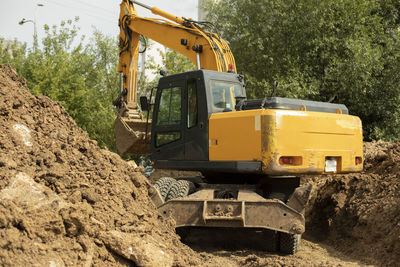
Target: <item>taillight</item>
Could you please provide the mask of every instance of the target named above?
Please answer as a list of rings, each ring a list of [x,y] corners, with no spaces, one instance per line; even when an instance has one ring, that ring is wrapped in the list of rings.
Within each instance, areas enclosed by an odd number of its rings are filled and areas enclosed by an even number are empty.
[[[355,160],[355,164],[358,165],[362,164],[362,157],[356,157]]]
[[[292,165],[294,163],[294,159],[293,157],[283,156],[284,157],[280,157],[279,160],[279,164],[282,165]]]
[[[291,165],[298,166],[302,165],[302,157],[300,156],[281,156],[279,159],[279,164],[282,165]]]
[[[234,65],[233,64],[229,64],[228,67],[228,72],[235,72]]]

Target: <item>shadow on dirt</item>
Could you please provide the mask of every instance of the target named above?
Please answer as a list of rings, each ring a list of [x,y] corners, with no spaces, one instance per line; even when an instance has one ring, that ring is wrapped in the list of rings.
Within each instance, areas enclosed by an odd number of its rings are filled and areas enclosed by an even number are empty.
[[[264,252],[276,252],[277,241],[276,234],[272,231],[260,229],[255,230],[253,229],[231,228],[182,228],[177,230],[177,232],[181,237],[182,242],[199,252],[203,251],[206,252],[225,250],[233,251],[238,250],[250,250]]]

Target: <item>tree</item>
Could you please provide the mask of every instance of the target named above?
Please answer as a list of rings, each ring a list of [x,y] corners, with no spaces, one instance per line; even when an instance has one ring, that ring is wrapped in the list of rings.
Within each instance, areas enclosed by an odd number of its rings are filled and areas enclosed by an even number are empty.
[[[26,54],[27,48],[26,44],[24,44],[16,40],[4,40],[6,39],[0,37],[0,62],[13,62],[14,67],[18,69],[22,69],[21,68],[26,59]]]
[[[260,98],[271,94],[274,79],[278,82],[278,95],[282,96],[325,101],[336,95],[338,101],[347,105],[351,113],[360,116],[364,124],[364,135],[367,140],[382,138],[391,140],[399,138],[399,125],[400,98],[399,75],[396,71],[400,57],[399,14],[400,6],[397,1],[353,0],[338,1],[334,0],[319,1],[311,0],[294,1],[286,0],[222,0],[207,2],[208,18],[229,42],[236,59],[238,71],[245,74],[249,97]]]
[[[168,75],[189,71],[197,69],[194,65],[189,59],[182,55],[168,48],[164,47],[164,49],[157,49],[158,52],[162,60],[161,64],[158,64],[152,56],[149,56],[147,60],[146,70],[150,71],[154,74],[159,74],[162,70]],[[141,95],[145,95],[149,96],[151,88],[153,88],[157,86],[160,77],[158,75],[153,81],[148,81],[147,77],[143,75],[145,82],[140,81],[139,91]]]

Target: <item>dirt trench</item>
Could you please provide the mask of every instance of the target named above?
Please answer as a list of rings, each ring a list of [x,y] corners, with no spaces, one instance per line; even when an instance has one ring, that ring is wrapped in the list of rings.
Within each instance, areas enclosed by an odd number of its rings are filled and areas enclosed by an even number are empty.
[[[342,175],[334,175],[326,177],[306,177],[303,182],[309,182],[315,185],[306,215],[308,235],[318,242],[323,242],[353,258],[361,259],[366,262],[382,266],[399,266],[400,258],[400,142],[390,143],[378,141],[380,142],[364,143],[364,169],[362,173]]]
[[[400,226],[399,167],[400,143],[366,143],[365,173],[325,177],[303,177],[303,183],[312,183],[314,187],[312,199],[307,212],[307,231],[301,249],[296,255],[288,256],[264,252],[258,248],[240,245],[232,247],[228,239],[228,246],[216,244],[213,234],[202,233],[201,236],[211,238],[199,242],[195,240],[184,245],[175,233],[173,220],[162,219],[147,195],[151,181],[144,177],[135,166],[124,161],[116,154],[100,148],[72,119],[60,105],[43,96],[32,96],[23,78],[19,78],[14,69],[8,65],[0,65],[0,266],[233,266],[360,266],[371,264],[392,266],[400,260]]]

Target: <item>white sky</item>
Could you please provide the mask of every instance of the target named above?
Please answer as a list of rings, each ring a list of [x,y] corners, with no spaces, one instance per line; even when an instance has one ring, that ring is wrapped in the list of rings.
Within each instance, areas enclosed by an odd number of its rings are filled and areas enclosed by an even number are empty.
[[[43,24],[51,25],[60,25],[61,21],[70,19],[74,20],[76,16],[80,17],[77,25],[80,27],[80,34],[85,36],[85,41],[88,41],[93,31],[93,26],[105,34],[112,36],[118,36],[119,32],[118,24],[120,0],[18,0],[0,0],[0,37],[7,39],[16,39],[22,42],[26,42],[30,48],[33,44],[34,24],[29,22],[22,25],[17,24],[24,18],[27,20],[34,20],[35,16],[38,35],[39,46],[44,35]],[[160,9],[177,16],[182,17],[197,19],[198,0],[136,0],[152,7],[156,6]],[[146,53],[147,57],[151,55],[157,64],[161,64],[161,58],[157,50],[163,47],[155,43],[150,50]],[[157,17],[145,8],[135,5],[139,16],[146,17]],[[156,74],[146,71],[150,79],[154,78]],[[43,6],[36,6],[39,4],[43,4]]]
[[[38,32],[39,42],[44,35],[43,24],[54,25],[59,25],[62,20],[73,19],[78,15],[80,19],[78,26],[80,26],[82,34],[89,38],[93,30],[93,25],[105,34],[117,36],[119,32],[118,24],[119,8],[120,0],[21,0],[0,0],[0,36],[9,39],[17,39],[23,42],[27,42],[29,46],[32,45],[34,28],[33,23],[17,24],[23,18],[33,20],[36,12],[36,21]],[[137,0],[152,7],[155,6],[174,15],[197,19],[197,10],[198,0]],[[144,8],[136,6],[139,16],[148,17],[156,17]],[[37,7],[38,3],[43,4],[43,7]]]

